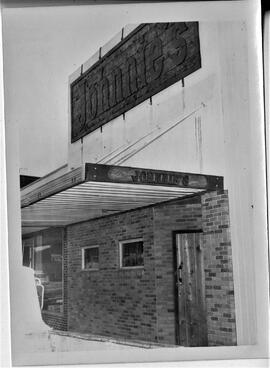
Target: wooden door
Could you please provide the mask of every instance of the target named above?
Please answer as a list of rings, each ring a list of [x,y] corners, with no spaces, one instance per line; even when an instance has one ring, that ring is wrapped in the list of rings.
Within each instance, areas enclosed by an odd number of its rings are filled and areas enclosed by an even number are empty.
[[[202,239],[202,234],[199,232],[189,232],[185,233],[180,233],[176,234],[176,275],[178,314],[177,322],[178,338],[179,345],[186,346],[207,346],[207,325],[206,320],[205,297],[204,272],[203,262]]]

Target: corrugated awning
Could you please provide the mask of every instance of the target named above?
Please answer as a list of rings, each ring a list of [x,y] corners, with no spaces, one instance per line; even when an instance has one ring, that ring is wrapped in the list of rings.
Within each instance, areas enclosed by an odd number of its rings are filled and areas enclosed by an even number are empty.
[[[205,191],[223,189],[223,178],[219,176],[214,176],[138,168],[93,164],[88,163],[57,178],[51,179],[48,175],[45,180],[41,179],[25,188],[21,192],[22,221],[23,233],[29,232],[36,228],[40,229],[51,226],[63,226],[85,220],[149,205]]]

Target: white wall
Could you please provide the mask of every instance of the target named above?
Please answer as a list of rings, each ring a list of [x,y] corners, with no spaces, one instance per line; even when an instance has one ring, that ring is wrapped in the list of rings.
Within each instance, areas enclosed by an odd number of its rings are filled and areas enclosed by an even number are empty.
[[[254,276],[253,230],[252,211],[253,201],[251,184],[252,180],[251,153],[250,147],[252,143],[250,132],[250,119],[248,90],[249,92],[248,67],[247,33],[245,24],[227,24],[219,27],[219,32],[222,42],[219,47],[222,102],[222,114],[224,130],[224,141],[226,158],[225,163],[226,181],[229,191],[232,247],[235,285],[236,319],[238,340],[243,343],[256,344],[256,332]]]
[[[125,113],[125,121],[122,115],[103,126],[102,131],[98,129],[72,145],[69,138],[69,167],[75,167],[84,162],[95,162],[135,166],[149,167],[158,169],[197,172],[208,174],[224,175],[223,127],[222,129],[220,89],[218,85],[218,55],[213,45],[218,45],[217,34],[217,25],[213,23],[200,23],[200,36],[202,63],[202,68],[186,78],[184,88],[181,81],[153,96],[151,105],[149,99]],[[75,77],[71,77],[71,82]]]
[[[250,112],[248,66],[248,35],[245,23],[239,22],[200,22],[199,26],[202,68],[185,78],[184,88],[181,81],[152,97],[152,105],[149,99],[127,112],[124,119],[120,116],[103,126],[102,131],[99,129],[73,144],[69,144],[69,167],[75,167],[85,162],[91,162],[169,170],[192,172],[224,176],[225,188],[229,191],[234,273],[238,344],[256,344],[256,323],[253,251],[253,198],[251,157]]]

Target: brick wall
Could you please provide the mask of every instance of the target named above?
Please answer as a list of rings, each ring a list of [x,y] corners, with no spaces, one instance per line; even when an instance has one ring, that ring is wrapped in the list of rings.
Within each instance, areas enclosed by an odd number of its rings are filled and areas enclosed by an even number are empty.
[[[146,208],[117,215],[106,217],[91,221],[69,226],[67,230],[68,256],[68,329],[76,331],[137,340],[156,341],[156,305],[154,265],[153,230],[153,223],[152,208]],[[120,269],[119,264],[119,241],[143,237],[144,245],[144,269]],[[86,271],[81,269],[81,247],[99,244],[99,255],[100,265],[98,271]]]
[[[68,262],[68,310],[69,314],[68,323],[68,328],[75,331],[93,333],[136,340],[153,341],[175,344],[175,309],[173,251],[173,231],[184,229],[196,229],[201,228],[201,210],[200,197],[196,197],[186,200],[179,200],[169,203],[94,220],[71,226],[67,228]],[[144,269],[125,270],[119,268],[119,241],[125,240],[142,237],[144,241]],[[90,245],[99,245],[100,267],[99,271],[82,271],[81,266],[81,248]]]
[[[234,299],[233,273],[232,266],[232,255],[229,224],[229,204],[227,191],[221,191],[204,194],[202,197],[202,220],[204,236],[205,289],[206,297],[208,336],[208,344],[213,346],[220,345],[232,345],[236,344],[235,308]]]
[[[64,308],[68,314],[68,330],[89,333],[126,339],[157,342],[171,344],[176,344],[176,319],[175,284],[173,244],[174,231],[203,229],[203,238],[208,336],[209,345],[231,345],[236,343],[231,249],[229,229],[229,215],[227,192],[212,192],[204,195],[157,205],[68,226],[66,234],[64,288],[65,299]],[[119,242],[135,238],[144,238],[144,269],[120,269]],[[82,271],[82,246],[99,245],[100,266],[98,271]]]
[[[194,197],[188,199],[175,201],[168,204],[160,205],[154,208],[154,232],[155,254],[156,281],[157,305],[157,316],[158,322],[157,329],[158,341],[174,344],[176,343],[176,328],[175,313],[177,313],[175,301],[175,278],[173,240],[173,231],[186,230],[194,230],[201,229],[201,204],[200,197]]]
[[[42,312],[42,318],[45,323],[49,326],[57,330],[67,331],[67,322],[65,317],[60,315],[53,314],[48,312]]]

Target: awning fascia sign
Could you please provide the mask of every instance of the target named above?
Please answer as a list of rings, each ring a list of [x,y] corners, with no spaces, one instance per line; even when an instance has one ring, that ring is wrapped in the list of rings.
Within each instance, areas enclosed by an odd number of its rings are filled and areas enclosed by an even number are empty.
[[[92,164],[86,163],[85,172],[85,180],[87,181],[110,182],[140,185],[141,184],[145,185],[166,186],[184,188],[188,188],[208,190],[215,190],[223,188],[223,177],[207,175],[159,170],[119,166]]]
[[[90,163],[86,164],[59,177],[43,184],[40,181],[40,186],[33,188],[33,190],[21,191],[21,208],[26,207],[43,199],[58,193],[82,183],[91,182],[108,183],[117,184],[115,183],[142,185],[146,185],[168,187],[199,189],[203,191],[210,191],[223,189],[223,177],[218,176],[179,172],[139,168],[96,164]]]

